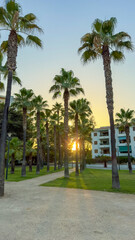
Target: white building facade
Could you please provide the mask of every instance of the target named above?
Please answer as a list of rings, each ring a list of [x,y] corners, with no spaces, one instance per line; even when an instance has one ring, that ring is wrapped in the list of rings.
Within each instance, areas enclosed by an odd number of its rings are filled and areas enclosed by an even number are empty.
[[[103,127],[95,129],[92,133],[92,158],[103,155],[106,156],[111,156],[111,136],[110,127]],[[128,156],[127,144],[126,140],[126,136],[125,132],[120,131],[119,129],[115,128],[115,132],[116,148],[116,155],[119,156]],[[131,127],[130,128],[130,155],[135,158],[135,126]]]

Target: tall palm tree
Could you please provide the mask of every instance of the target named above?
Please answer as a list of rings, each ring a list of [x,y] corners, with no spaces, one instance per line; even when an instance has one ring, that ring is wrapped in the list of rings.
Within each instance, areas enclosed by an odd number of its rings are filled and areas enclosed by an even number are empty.
[[[29,166],[29,172],[32,172],[32,157],[35,156],[36,156],[36,149],[34,147],[34,139],[31,139],[27,141],[26,144],[26,156],[30,159],[28,160]]]
[[[43,99],[41,95],[37,95],[39,96],[35,96],[33,100],[33,106],[35,109],[36,113],[36,117],[37,133],[37,164],[36,173],[39,174],[40,170],[40,166],[43,161],[42,156],[42,152],[40,138],[41,138],[40,129],[40,122],[41,114],[46,110],[44,109],[48,106],[47,101],[43,101]]]
[[[22,109],[23,113],[23,156],[22,169],[21,174],[24,178],[26,175],[26,138],[27,122],[27,111],[31,109],[32,107],[32,98],[34,93],[33,93],[32,89],[26,90],[28,89],[22,88],[19,93],[18,95],[16,92],[15,96],[14,105],[15,106],[19,109]]]
[[[78,135],[78,128],[79,118],[82,116],[87,116],[87,115],[92,113],[92,112],[89,106],[89,102],[85,99],[81,98],[83,99],[74,100],[71,102],[70,103],[70,110],[71,108],[70,114],[70,118],[75,120],[75,132],[76,138],[75,136],[76,146],[76,175],[79,175],[78,158],[78,146],[79,142]]]
[[[62,165],[61,153],[60,138],[60,122],[61,118],[60,113],[62,108],[62,104],[61,103],[57,103],[57,101],[54,106],[53,104],[53,110],[55,114],[56,112],[57,116],[57,120],[58,118],[57,123],[57,127],[58,141],[58,149],[59,153],[58,164],[58,169],[60,169]]]
[[[6,99],[5,103],[4,110],[2,125],[1,141],[0,148],[0,196],[4,196],[4,162],[5,146],[7,131],[7,126],[8,112],[10,101],[12,83],[12,79],[13,73],[16,69],[16,61],[18,49],[18,46],[27,45],[34,45],[39,47],[43,47],[41,41],[37,36],[33,35],[34,31],[37,30],[38,32],[42,32],[42,30],[36,23],[36,16],[32,13],[30,13],[24,16],[21,15],[22,11],[21,7],[15,0],[11,0],[7,2],[6,1],[5,8],[0,6],[0,25],[1,29],[0,30],[4,30],[9,31],[9,35],[8,40],[3,42],[0,47],[2,52],[7,52],[7,59],[8,75],[8,79],[6,95]],[[24,33],[26,36],[26,41],[24,38]],[[22,32],[23,36],[19,34],[21,34]]]
[[[56,143],[56,131],[57,125],[56,125],[59,120],[58,119],[58,115],[55,113],[53,113],[50,117],[50,122],[53,127],[54,142],[54,170],[56,170],[57,166],[57,158]]]
[[[81,52],[83,51],[82,55],[82,59],[84,63],[86,63],[92,60],[93,61],[101,57],[103,60],[106,88],[106,99],[109,116],[110,120],[111,135],[111,139],[112,161],[112,187],[118,189],[120,188],[119,175],[118,175],[116,155],[115,140],[115,131],[114,124],[113,109],[114,111],[113,102],[113,90],[112,86],[111,65],[111,59],[115,61],[120,61],[124,59],[124,52],[123,54],[124,49],[131,50],[133,49],[130,36],[126,33],[125,32],[121,32],[114,34],[114,32],[116,24],[116,18],[113,17],[108,20],[104,21],[97,19],[94,22],[92,26],[92,32],[90,33],[85,34],[81,39],[82,46],[80,47],[78,51]]]
[[[93,131],[95,124],[93,117],[89,116],[90,117],[85,116],[81,116],[81,118],[79,124],[79,134],[80,148],[81,158],[80,171],[84,170],[86,166],[85,148],[85,142],[90,142],[91,144],[91,132]]]
[[[50,152],[49,137],[49,125],[51,114],[51,110],[49,109],[45,109],[45,113],[44,111],[45,115],[44,117],[46,124],[45,123],[46,131],[46,136],[47,150],[47,172],[49,172],[50,168]]]
[[[74,75],[73,71],[66,71],[66,70],[62,68],[61,71],[61,75],[56,75],[53,80],[54,80],[54,85],[50,88],[50,92],[54,92],[53,98],[55,99],[56,98],[61,95],[61,92],[63,92],[64,104],[65,111],[64,118],[64,139],[65,137],[64,146],[64,169],[65,167],[64,175],[65,177],[69,177],[68,158],[68,104],[70,96],[75,96],[79,94],[80,93],[84,93],[83,89],[81,88],[79,79],[76,77],[74,77]]]
[[[117,119],[115,120],[116,124],[120,130],[124,130],[126,134],[126,139],[128,151],[128,163],[129,173],[132,173],[132,167],[130,155],[130,146],[129,148],[130,142],[130,135],[129,137],[130,126],[131,126],[135,125],[135,118],[133,118],[134,112],[135,114],[134,110],[127,109],[127,111],[123,109],[120,109],[120,113],[116,113],[116,115]]]

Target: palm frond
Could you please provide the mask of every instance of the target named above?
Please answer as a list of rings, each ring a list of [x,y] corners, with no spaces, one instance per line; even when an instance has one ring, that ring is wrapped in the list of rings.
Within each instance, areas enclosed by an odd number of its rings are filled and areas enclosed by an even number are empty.
[[[0,82],[0,91],[4,91],[5,90],[4,83]]]
[[[84,64],[90,61],[92,61],[96,60],[99,56],[94,50],[89,49],[89,50],[84,51],[81,57],[81,59]]]
[[[56,98],[61,96],[61,92],[60,91],[56,91],[53,96],[53,99],[57,99]]]
[[[8,27],[9,25],[8,21],[7,20],[7,14],[6,10],[2,7],[0,7],[0,26],[4,27]]]
[[[22,10],[20,5],[13,0],[11,0],[7,2],[6,5],[6,9],[8,13],[11,17],[13,17],[15,12],[21,13]]]
[[[134,49],[134,47],[131,41],[120,41],[117,43],[117,47],[121,49],[125,49],[133,51]]]
[[[96,19],[93,24],[92,26],[92,30],[95,31],[96,29],[96,32],[100,33],[102,27],[103,21],[99,19]]]
[[[107,34],[111,34],[109,35],[113,34],[117,21],[118,20],[114,17],[110,18],[110,19],[103,22],[102,25],[102,29],[103,33]]]
[[[1,45],[0,46],[0,50],[2,53],[6,53],[8,48],[8,41],[3,41]]]
[[[19,47],[20,46],[24,46],[25,45],[25,41],[23,37],[21,35],[17,34],[17,39]]]
[[[28,36],[27,36],[26,40],[26,44],[30,46],[33,45],[37,47],[43,48],[43,46],[42,41],[36,36],[30,35]]]
[[[21,79],[15,75],[13,75],[13,83],[17,83],[21,86],[22,86]]]
[[[120,51],[112,51],[110,55],[110,56],[114,61],[118,62],[119,61],[123,61],[125,58],[124,54]]]

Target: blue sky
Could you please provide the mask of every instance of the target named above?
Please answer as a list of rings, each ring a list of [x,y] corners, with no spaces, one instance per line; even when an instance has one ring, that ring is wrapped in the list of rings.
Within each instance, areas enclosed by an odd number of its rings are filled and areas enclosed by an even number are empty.
[[[24,0],[22,1],[18,1],[22,6],[24,15],[25,14],[32,11],[38,18],[38,23],[43,29],[45,33],[40,36],[44,45],[44,49],[42,50],[31,48],[19,49],[17,61],[18,65],[17,74],[22,80],[24,87],[33,89],[36,94],[41,94],[46,101],[47,99],[50,106],[55,103],[52,99],[52,95],[48,93],[50,87],[54,76],[59,73],[62,67],[68,70],[72,69],[76,77],[80,79],[81,84],[85,91],[85,97],[90,101],[97,127],[109,124],[105,95],[105,84],[102,59],[84,66],[81,62],[77,51],[80,45],[80,38],[86,33],[91,31],[91,25],[96,18],[104,20],[112,17],[116,17],[118,22],[117,25],[116,32],[121,31],[127,32],[131,35],[133,43],[135,42],[135,23],[134,18],[135,0],[115,0],[111,1],[103,0],[70,0],[66,1],[60,0]],[[125,54],[126,58],[124,63],[112,64],[112,71],[114,94],[114,100],[115,112],[119,111],[119,109],[123,107],[133,109],[135,109],[134,105],[135,73],[135,53],[130,53],[126,52]],[[11,93],[18,92],[19,87],[14,85]]]

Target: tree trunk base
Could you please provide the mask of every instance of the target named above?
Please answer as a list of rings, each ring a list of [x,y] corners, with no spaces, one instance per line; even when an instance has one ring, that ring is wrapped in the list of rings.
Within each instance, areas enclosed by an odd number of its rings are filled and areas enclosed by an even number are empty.
[[[2,180],[0,180],[0,197],[3,197],[4,195],[4,179]]]
[[[26,165],[23,164],[22,166],[21,175],[22,177],[26,177]]]
[[[32,168],[30,166],[29,168],[29,172],[32,172]]]
[[[112,175],[112,188],[115,189],[120,189],[119,179],[119,175],[118,177],[114,176],[114,178]]]
[[[69,174],[64,174],[65,179],[66,178],[69,178]]]

